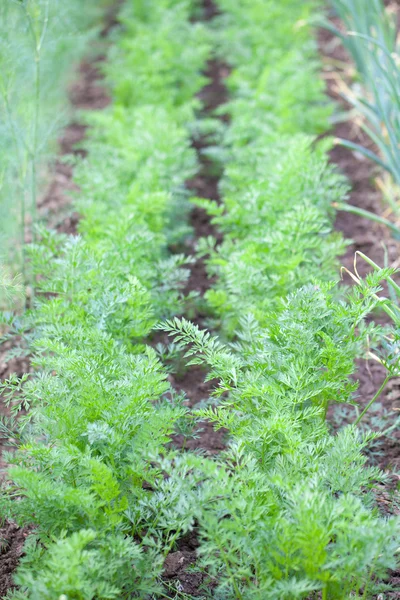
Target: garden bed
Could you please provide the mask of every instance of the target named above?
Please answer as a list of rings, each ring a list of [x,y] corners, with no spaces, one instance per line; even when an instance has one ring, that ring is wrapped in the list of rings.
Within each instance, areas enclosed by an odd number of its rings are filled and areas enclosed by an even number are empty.
[[[354,425],[354,413],[336,409],[353,401],[357,379],[360,411],[374,395],[387,371],[360,358],[369,344],[375,304],[371,291],[352,295],[335,285],[341,264],[351,271],[355,248],[382,265],[381,239],[387,240],[390,260],[397,258],[399,246],[381,229],[353,215],[336,215],[333,207],[347,195],[347,184],[336,165],[352,183],[351,202],[379,213],[382,207],[370,180],[370,164],[325,140],[333,107],[326,100],[319,59],[308,23],[314,3],[286,0],[283,7],[269,1],[161,1],[122,3],[108,54],[100,59],[106,83],[98,85],[99,59],[83,63],[71,95],[72,105],[86,111],[63,132],[54,176],[38,207],[56,234],[40,230],[31,259],[36,297],[17,338],[30,355],[8,366],[26,381],[10,380],[3,388],[21,410],[13,431],[20,447],[9,461],[0,507],[6,516],[0,593],[9,589],[16,565],[13,598],[52,599],[154,598],[323,599],[397,597],[396,551],[399,531],[396,472],[387,480],[376,466],[395,469],[398,456],[397,431],[372,450]],[[376,429],[377,417],[391,423],[398,381],[395,377],[369,423]],[[331,36],[320,35],[321,53],[339,58]],[[334,134],[351,139],[352,123],[339,124]],[[72,217],[63,217],[70,191],[76,196]],[[74,154],[75,169],[60,160],[63,154]],[[355,240],[347,249],[338,231]]]

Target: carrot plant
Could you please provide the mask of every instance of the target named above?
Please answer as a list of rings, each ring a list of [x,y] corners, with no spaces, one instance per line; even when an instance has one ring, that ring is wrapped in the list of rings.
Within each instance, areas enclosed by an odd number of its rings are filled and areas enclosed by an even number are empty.
[[[214,337],[185,320],[168,320],[163,326],[185,352],[190,364],[207,364],[210,378],[218,380],[210,406],[197,414],[230,432],[230,445],[220,461],[220,502],[206,504],[199,521],[203,542],[199,554],[217,583],[216,598],[313,598],[336,599],[372,597],[376,582],[396,566],[400,532],[398,519],[379,517],[370,490],[385,474],[367,465],[363,451],[375,435],[360,433],[356,425],[345,426],[336,436],[330,433],[326,418],[330,403],[355,404],[354,359],[365,351],[366,340],[377,335],[377,327],[364,321],[376,304],[374,289],[355,289],[344,298],[334,284],[338,271],[337,255],[343,251],[344,242],[332,229],[332,205],[347,194],[347,183],[328,162],[329,141],[317,142],[314,136],[328,126],[329,107],[325,103],[322,85],[314,83],[318,64],[311,34],[304,21],[316,5],[312,3],[256,1],[238,3],[231,0],[219,0],[222,16],[216,19],[216,37],[233,70],[227,82],[233,98],[222,109],[231,119],[224,138],[224,174],[220,187],[223,197],[222,205],[196,198],[209,212],[224,239],[218,246],[212,239],[203,240],[199,249],[207,258],[209,272],[216,280],[206,297],[215,320],[221,324],[223,337]],[[292,116],[285,116],[288,105]]]
[[[204,82],[201,72],[209,53],[208,35],[203,26],[191,24],[192,2],[159,2],[150,19],[147,10],[140,12],[140,3],[126,2],[121,13],[122,28],[115,41],[117,47],[110,53],[107,76],[115,101],[107,111],[85,118],[90,126],[86,148],[89,155],[76,167],[76,181],[80,187],[78,208],[82,216],[79,237],[68,237],[41,229],[29,252],[34,272],[41,275],[34,309],[28,312],[23,322],[36,373],[20,380],[14,376],[2,386],[12,405],[12,417],[22,408],[30,410],[27,416],[3,424],[18,441],[18,452],[9,457],[8,482],[1,497],[2,513],[22,524],[34,522],[37,530],[27,543],[26,554],[14,579],[20,589],[11,595],[15,598],[80,598],[147,597],[161,588],[158,581],[165,557],[177,537],[194,523],[191,509],[181,502],[183,481],[177,477],[163,483],[168,467],[162,467],[162,459],[176,465],[175,452],[167,448],[171,433],[188,418],[181,397],[171,390],[166,373],[153,349],[142,342],[157,320],[182,312],[185,301],[182,288],[187,277],[186,257],[167,253],[168,244],[177,243],[188,230],[183,218],[188,206],[183,183],[197,172],[196,154],[190,143],[190,127],[199,103],[191,98]],[[179,59],[190,53],[191,77]],[[180,96],[173,96],[177,82],[183,83]],[[143,49],[153,44],[153,52],[143,55]],[[188,41],[195,39],[197,44],[188,47]],[[183,89],[186,79],[189,93]]]

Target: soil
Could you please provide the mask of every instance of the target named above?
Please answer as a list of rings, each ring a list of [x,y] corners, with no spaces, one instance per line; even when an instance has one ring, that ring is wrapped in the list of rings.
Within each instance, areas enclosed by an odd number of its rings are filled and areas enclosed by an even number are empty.
[[[195,206],[190,213],[190,222],[193,233],[186,250],[187,254],[195,259],[190,266],[190,275],[184,291],[187,293],[195,291],[202,297],[212,285],[213,279],[208,276],[204,259],[196,256],[196,248],[198,240],[203,237],[213,236],[220,244],[221,236],[211,223],[206,211]],[[215,110],[228,101],[227,89],[224,84],[224,79],[229,75],[229,69],[226,64],[218,60],[210,60],[204,73],[208,80],[207,84],[203,87],[198,96],[202,103],[201,117],[211,117]],[[186,182],[186,186],[194,196],[213,200],[219,203],[221,200],[218,187],[221,173],[215,175],[212,163],[205,157],[202,151],[209,145],[206,138],[192,139],[193,147],[197,150],[200,166],[200,170],[194,178]],[[210,382],[204,383],[206,372],[199,367],[195,366],[189,368],[182,378],[170,377],[173,387],[179,392],[185,392],[188,406],[193,407],[201,401],[208,399],[216,382]],[[227,432],[223,430],[215,431],[210,422],[202,422],[197,438],[185,440],[185,448],[192,450],[200,450],[207,454],[214,454],[224,449],[224,438]],[[218,13],[215,4],[210,0],[203,0],[203,20],[212,20]],[[207,314],[197,307],[196,313],[190,320],[202,328],[206,327]],[[183,437],[175,436],[174,441],[180,447],[183,443]]]
[[[175,552],[171,552],[167,557],[164,564],[164,572],[163,579],[168,593],[172,589],[188,595],[190,597],[203,597],[202,589],[206,585],[210,590],[210,582],[205,574],[196,569],[197,551],[199,543],[195,532],[189,532],[186,536],[179,541],[178,548]],[[168,594],[169,599],[172,594]]]
[[[64,156],[82,154],[82,150],[75,148],[85,137],[86,127],[75,120],[64,130],[59,142],[60,150],[48,188],[40,202],[40,210],[49,223],[60,231],[74,235],[80,217],[75,213],[65,216],[70,208],[70,194],[77,191],[73,178],[73,166],[64,160]],[[335,227],[353,241],[342,258],[343,265],[352,270],[355,249],[363,251],[379,264],[383,264],[384,252],[381,241],[385,241],[390,261],[397,261],[400,245],[392,239],[384,228],[351,214],[339,212]],[[169,553],[164,565],[164,580],[167,592],[172,588],[193,597],[202,596],[201,587],[208,583],[205,575],[196,570],[196,551],[198,544],[195,530],[179,541],[174,552]],[[380,214],[383,210],[379,194],[371,181],[373,170],[369,162],[337,145],[331,153],[332,160],[350,179],[352,186],[349,202]],[[74,109],[98,110],[107,106],[110,100],[101,83],[101,63],[105,58],[101,56],[91,61],[83,61],[80,66],[77,80],[70,90],[70,101]],[[0,598],[12,587],[12,574],[18,564],[29,529],[21,529],[12,523],[6,523],[0,531]],[[209,115],[227,100],[227,92],[223,82],[229,71],[225,64],[213,59],[209,64],[206,73],[210,81],[198,95],[203,100],[204,113]],[[181,377],[169,376],[175,390],[186,393],[188,407],[192,407],[210,396],[214,382],[204,383],[205,371],[199,367],[192,367]],[[201,160],[201,171],[187,185],[194,195],[219,201],[218,176],[211,171],[209,163],[201,153],[207,145],[207,139],[192,140]],[[184,441],[182,436],[175,436],[173,442],[188,449],[200,451],[207,455],[215,455],[225,448],[226,430],[215,431],[210,423],[203,422],[198,437]],[[359,361],[356,376],[360,381],[359,396],[360,405],[367,403],[385,376],[384,370],[377,364],[368,365]],[[218,236],[207,215],[202,209],[194,208],[189,218],[194,232],[187,249],[188,254],[195,256],[197,239],[209,235]],[[399,431],[383,443],[377,461],[383,468],[395,470],[400,467]],[[202,296],[210,287],[213,281],[207,276],[204,259],[195,259],[185,292],[196,291]],[[400,513],[392,495],[398,483],[398,476],[392,473],[389,485],[378,489],[377,498],[383,514]],[[348,61],[348,57],[328,32],[321,32],[318,38],[323,56]],[[382,399],[382,415],[387,411],[392,414],[400,408],[400,380],[392,382]],[[334,135],[369,145],[368,141],[353,123],[340,123],[335,127]],[[3,379],[13,372],[21,374],[29,371],[29,360],[15,359],[6,365],[3,352],[0,356],[0,374]],[[335,80],[330,78],[333,72],[327,63],[325,70],[330,96],[344,104],[336,91]],[[205,19],[211,19],[218,13],[212,0],[203,0]],[[207,315],[199,309],[193,321],[204,327]],[[400,582],[400,573],[394,573],[391,580],[394,587]],[[359,273],[364,274],[368,270],[359,262]],[[400,598],[397,593],[386,598]],[[108,26],[104,29],[103,36],[108,32]],[[113,17],[109,22],[115,24]]]
[[[70,211],[71,203],[71,194],[75,193],[78,189],[73,180],[73,166],[72,161],[65,160],[66,157],[85,156],[85,151],[79,148],[79,144],[84,140],[87,127],[78,121],[72,121],[63,131],[59,143],[59,153],[51,171],[51,178],[47,190],[38,204],[41,216],[52,227],[63,233],[74,235],[79,221],[79,214]],[[70,88],[69,93],[69,98],[72,111],[87,110],[101,110],[110,104],[110,98],[106,89],[101,84],[102,75],[101,66],[105,58],[103,54],[90,61],[86,60],[82,61],[79,67],[76,80]]]
[[[220,429],[216,431],[211,423],[207,421],[202,421],[197,428],[195,437],[184,438],[182,435],[174,435],[173,442],[176,446],[193,451],[199,451],[208,457],[220,453],[226,446],[225,439],[228,432],[224,429]],[[209,398],[216,382],[204,382],[206,374],[204,370],[196,366],[189,369],[182,378],[174,378],[170,376],[172,386],[179,392],[184,392],[187,399],[187,405],[191,408],[195,407],[200,402]]]
[[[28,528],[22,529],[11,523],[6,523],[0,530],[0,597],[3,598],[9,590],[13,588],[12,575],[23,553],[23,547],[28,536],[32,531]]]
[[[38,206],[41,218],[51,227],[55,228],[60,232],[72,235],[76,234],[79,216],[76,212],[71,212],[71,196],[79,190],[73,180],[73,160],[67,160],[78,156],[85,156],[85,150],[78,145],[85,139],[87,127],[78,120],[73,119],[63,130],[58,142],[59,150],[54,165],[48,165],[49,172],[48,174],[49,182],[46,190],[38,202]],[[92,58],[82,60],[77,70],[76,76],[68,90],[68,96],[71,114],[75,115],[82,110],[101,110],[107,107],[111,101],[110,95],[102,82],[103,78],[102,65],[106,57],[104,53],[100,52]],[[100,32],[100,39],[104,40],[113,28],[118,25],[117,15],[122,0],[118,0],[110,6],[104,18],[104,25]]]
[[[346,239],[353,240],[341,260],[343,266],[353,273],[355,252],[359,250],[383,267],[386,259],[391,266],[399,266],[400,243],[391,237],[388,229],[369,220],[350,213],[338,212],[335,227]],[[382,197],[374,181],[380,172],[373,163],[356,153],[338,145],[331,151],[331,159],[347,177],[352,187],[347,202],[382,216],[387,209],[383,203]],[[372,447],[368,457],[370,462],[377,465],[387,473],[388,481],[383,485],[378,486],[375,492],[378,507],[383,515],[400,515],[400,430],[398,426],[389,436],[380,438]],[[318,38],[319,46],[325,65],[324,71],[329,95],[345,112],[350,108],[343,98],[337,82],[338,64],[343,63],[343,72],[338,75],[348,80],[348,67],[353,63],[338,39],[326,30],[320,30]],[[364,421],[369,427],[381,431],[391,426],[399,416],[400,406],[400,379],[393,379],[376,403],[374,409],[365,414]],[[361,408],[367,404],[379,388],[386,375],[385,369],[378,362],[357,360],[355,379],[359,381],[357,400]],[[332,132],[335,137],[346,139],[376,151],[369,139],[353,120],[337,123]],[[377,597],[394,600],[400,600],[400,570],[392,573],[388,582],[391,591]],[[354,411],[346,411],[338,417],[338,411],[332,410],[330,416],[335,427],[354,420]],[[371,270],[363,260],[357,260],[357,271],[363,277]],[[383,325],[391,323],[386,313],[375,315],[374,320]],[[351,277],[344,277],[345,284],[352,285]],[[335,25],[341,26],[336,20]]]
[[[167,593],[170,587],[191,597],[204,597],[202,589],[206,584],[209,592],[211,584],[206,574],[196,569],[196,550],[198,545],[196,529],[177,542],[177,550],[168,555],[164,564],[163,578]],[[201,237],[213,236],[219,244],[222,237],[211,223],[206,211],[195,206],[189,215],[193,233],[186,252],[195,259],[190,268],[190,276],[185,289],[185,294],[194,291],[202,297],[212,285],[213,279],[208,277],[204,259],[196,256],[196,244]],[[214,111],[228,100],[227,90],[223,81],[230,73],[227,65],[218,60],[210,60],[204,73],[210,82],[197,94],[202,102],[202,117],[212,116]],[[201,168],[196,177],[186,183],[186,187],[196,196],[213,200],[219,203],[221,200],[218,187],[222,173],[215,174],[212,164],[201,152],[209,145],[206,138],[192,140],[193,146],[197,151]],[[195,437],[185,439],[180,435],[174,435],[173,440],[174,445],[209,456],[217,454],[226,448],[225,439],[228,432],[224,428],[216,431],[209,421],[201,421]],[[172,386],[179,392],[184,392],[187,399],[187,405],[192,408],[202,401],[209,399],[216,381],[204,382],[206,373],[202,367],[192,366],[180,377],[169,376]],[[216,6],[212,0],[203,0],[203,20],[212,20],[218,13]],[[207,328],[207,315],[198,307],[192,321],[202,328]],[[224,116],[219,117],[224,120]]]
[[[196,291],[203,295],[212,286],[212,280],[207,276],[204,259],[196,257],[196,244],[200,237],[214,236],[218,243],[222,240],[220,235],[212,225],[206,211],[195,206],[190,215],[190,223],[193,229],[193,235],[187,253],[197,258],[191,267],[190,277],[184,292]],[[217,60],[211,60],[208,64],[205,75],[210,82],[199,92],[198,96],[203,105],[202,116],[212,116],[213,112],[228,100],[227,91],[223,81],[230,74],[227,65]],[[200,163],[200,171],[193,179],[187,182],[186,186],[194,196],[205,198],[220,202],[220,196],[218,186],[221,174],[214,174],[212,163],[204,156],[203,151],[208,145],[207,139],[201,138],[192,140],[193,147],[197,150]],[[212,11],[212,3],[206,2],[206,15],[212,15],[217,14]],[[199,322],[197,317],[194,322]]]
[[[352,241],[341,261],[342,265],[353,273],[355,252],[360,250],[381,266],[385,266],[385,252],[390,265],[397,265],[400,257],[400,243],[391,237],[388,229],[362,217],[350,213],[338,212],[335,228],[343,233],[344,237]],[[380,173],[373,163],[356,153],[338,145],[331,151],[331,159],[347,177],[351,186],[348,202],[354,205],[380,215],[388,208],[383,205],[381,194],[374,183],[374,178]],[[341,96],[337,81],[337,61],[333,67],[331,60],[339,61],[346,67],[351,64],[349,57],[337,39],[328,31],[322,29],[319,33],[319,46],[325,62],[324,72],[327,83],[329,96],[339,103],[341,109],[348,110],[348,106]],[[361,407],[367,404],[379,388],[385,377],[387,371],[378,363],[359,360],[357,364],[356,378],[359,382],[358,401]],[[365,423],[372,419],[376,422],[380,419],[385,423],[383,430],[398,417],[400,405],[400,378],[391,381],[376,406],[380,409],[365,416]],[[390,437],[382,439],[380,445],[380,454],[375,459],[381,468],[393,471],[400,470],[400,432],[398,428]],[[346,121],[336,125],[332,132],[334,136],[355,142],[374,150],[370,140],[353,121]],[[357,270],[362,277],[370,271],[370,267],[362,260],[357,260]],[[376,315],[375,320],[383,325],[391,323],[385,313]],[[351,277],[344,275],[344,283],[352,285]],[[346,78],[346,70],[341,75]]]

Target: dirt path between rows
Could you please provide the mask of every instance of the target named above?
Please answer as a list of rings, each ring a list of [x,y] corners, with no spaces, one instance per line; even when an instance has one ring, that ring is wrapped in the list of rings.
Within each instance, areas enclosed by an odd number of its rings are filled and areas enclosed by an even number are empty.
[[[195,206],[190,213],[190,223],[193,229],[193,237],[188,241],[187,253],[195,259],[190,268],[190,276],[184,293],[197,292],[201,299],[210,288],[213,280],[208,277],[204,259],[196,256],[196,248],[198,240],[203,237],[211,236],[220,242],[220,236],[211,223],[206,211]],[[227,101],[227,91],[223,82],[229,71],[226,65],[217,60],[213,59],[208,64],[205,74],[209,82],[198,95],[203,104],[201,118],[206,118],[212,115],[214,110]],[[205,137],[192,142],[198,153],[200,164],[200,170],[196,177],[187,182],[187,187],[194,196],[221,202],[218,186],[221,174],[213,175],[213,165],[202,153],[208,144]],[[205,371],[199,367],[190,367],[181,378],[171,378],[172,385],[179,392],[184,392],[188,400],[188,406],[193,407],[203,400],[208,398],[213,387],[213,382],[204,383]],[[202,450],[208,454],[216,454],[225,447],[224,440],[226,433],[223,429],[215,431],[211,423],[203,422],[197,437],[186,441],[185,447],[190,450]],[[190,320],[202,328],[207,328],[207,315],[199,307]],[[205,7],[206,18],[212,18],[215,13],[212,9],[212,5],[208,2]],[[184,440],[176,436],[175,443],[181,444]]]
[[[164,582],[167,589],[177,590],[192,597],[205,596],[201,590],[207,575],[193,570],[197,557],[196,551],[199,546],[196,529],[177,542],[177,550],[169,554],[164,565]],[[195,259],[190,268],[190,276],[184,293],[196,291],[201,299],[214,282],[208,277],[204,259],[196,256],[196,248],[199,238],[211,236],[220,242],[220,235],[210,222],[210,218],[203,209],[194,206],[190,215],[190,221],[193,231],[193,237],[188,241],[187,254]],[[229,74],[228,66],[217,59],[211,59],[204,74],[209,82],[198,94],[203,106],[200,118],[207,118],[213,115],[214,111],[229,100],[224,80]],[[215,166],[204,156],[203,151],[208,145],[206,137],[192,140],[193,146],[197,151],[200,164],[199,173],[191,180],[187,182],[187,187],[193,196],[204,198],[220,202],[219,183],[222,173],[214,174]],[[184,392],[189,407],[193,408],[200,402],[209,398],[213,388],[213,381],[204,383],[206,373],[200,366],[189,367],[182,377],[170,376],[171,385],[179,392]],[[210,422],[202,421],[196,436],[185,440],[182,436],[174,436],[173,443],[188,450],[201,452],[208,456],[216,455],[225,448],[225,438],[228,432],[223,429],[216,431]],[[215,4],[210,0],[203,0],[203,20],[210,21],[218,14]],[[207,328],[207,314],[203,312],[200,305],[190,320],[202,328]]]
[[[400,243],[391,237],[388,229],[369,220],[350,213],[339,212],[335,224],[336,229],[342,232],[345,238],[352,240],[341,260],[343,266],[354,272],[354,258],[356,250],[363,252],[379,265],[385,266],[385,252],[390,265],[397,265],[400,255]],[[378,171],[372,162],[337,144],[331,152],[331,159],[347,177],[351,186],[348,202],[354,205],[380,215],[385,211],[382,198],[373,181],[374,176],[378,175]],[[324,74],[326,78],[329,96],[345,111],[349,108],[341,96],[337,83],[337,76],[342,74],[337,72],[337,64],[350,65],[350,59],[337,38],[327,31],[321,30],[318,38],[320,50],[325,60]],[[369,413],[370,424],[374,427],[374,423],[380,423],[380,428],[385,429],[398,417],[400,408],[400,378],[391,381],[374,410]],[[386,375],[385,368],[375,362],[358,361],[356,376],[360,383],[358,393],[360,406],[366,405],[379,388]],[[400,431],[394,431],[393,435],[380,441],[375,459],[381,468],[400,471]],[[371,140],[351,121],[337,123],[332,132],[335,137],[343,138],[371,148]],[[363,260],[357,260],[357,270],[362,277],[371,270]],[[376,320],[383,325],[390,322],[385,313],[376,316]],[[350,286],[351,279],[344,277],[344,282]]]
[[[369,220],[350,213],[339,212],[336,219],[335,228],[343,233],[344,237],[352,241],[341,261],[342,265],[354,273],[354,259],[356,251],[361,251],[381,266],[385,266],[385,255],[389,265],[399,265],[400,251],[400,243],[392,238],[387,228]],[[380,173],[372,162],[343,147],[336,145],[331,152],[331,159],[347,177],[351,186],[348,203],[382,216],[385,209],[381,194],[374,183],[374,177]],[[400,515],[400,431],[398,427],[387,437],[379,438],[371,447],[369,458],[372,464],[376,464],[388,474],[387,484],[378,488],[376,492],[376,500],[383,515]],[[338,39],[326,30],[320,30],[318,37],[319,48],[324,60],[324,71],[329,96],[346,112],[350,106],[344,101],[337,83],[339,77],[346,77],[346,69],[352,63],[350,58]],[[382,431],[391,426],[400,414],[400,379],[393,379],[379,399],[366,415],[363,421],[370,427],[378,431]],[[365,406],[378,390],[386,375],[386,369],[378,363],[372,361],[358,360],[355,378],[359,381],[358,400],[360,407]],[[352,120],[336,124],[331,133],[336,137],[352,141],[374,150],[370,140]],[[354,410],[344,411],[339,407],[331,411],[330,417],[334,427],[339,427],[354,419]],[[389,585],[392,590],[400,590],[400,570],[391,574]],[[363,260],[357,260],[357,271],[364,276],[371,270]],[[385,312],[375,316],[375,320],[383,325],[391,323]],[[393,591],[384,596],[389,600],[400,600],[400,591]],[[352,281],[344,276],[344,283],[351,285]],[[339,64],[343,64],[343,71],[338,71]]]

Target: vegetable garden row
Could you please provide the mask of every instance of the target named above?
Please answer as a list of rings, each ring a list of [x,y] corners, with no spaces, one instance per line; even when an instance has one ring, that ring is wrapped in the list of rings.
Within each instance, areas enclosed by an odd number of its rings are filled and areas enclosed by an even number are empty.
[[[18,447],[7,455],[9,464],[0,499],[0,513],[20,526],[33,526],[7,598],[41,600],[134,598],[305,599],[371,598],[384,590],[388,574],[398,566],[400,521],[378,513],[373,489],[386,475],[368,462],[364,451],[375,435],[360,429],[364,413],[356,407],[352,423],[333,433],[326,417],[331,404],[354,404],[356,358],[375,351],[390,377],[397,376],[397,333],[375,325],[370,314],[380,304],[396,325],[400,314],[395,303],[381,301],[379,283],[385,278],[395,295],[394,270],[371,265],[373,273],[350,289],[339,285],[340,259],[347,244],[334,229],[335,206],[346,201],[349,185],[328,158],[333,142],[327,135],[334,106],[326,97],[312,23],[317,5],[313,0],[218,0],[212,5],[195,0],[125,0],[120,8],[103,69],[112,104],[103,111],[87,111],[81,117],[88,128],[83,155],[75,162],[74,179],[79,189],[73,204],[80,216],[78,237],[37,227],[28,251],[33,303],[21,318],[4,313],[9,336],[17,336],[31,356],[33,372],[6,380],[2,390],[15,418],[6,424]],[[198,583],[196,591],[187,592],[178,578],[165,578],[165,565],[189,534],[195,537],[196,558],[187,571]],[[180,373],[201,366],[213,394],[193,409],[174,384]],[[226,448],[218,454],[187,450],[186,443],[207,420],[226,433]],[[229,101],[212,110],[202,103],[210,60],[223,73]],[[194,232],[189,222],[193,204],[209,214],[211,234],[196,241],[196,257],[186,250]],[[219,200],[191,196],[189,182],[200,176],[219,178]],[[205,262],[210,284],[204,296],[187,289],[195,260]],[[48,3],[34,0],[40,23]],[[204,19],[210,7],[214,18]]]

